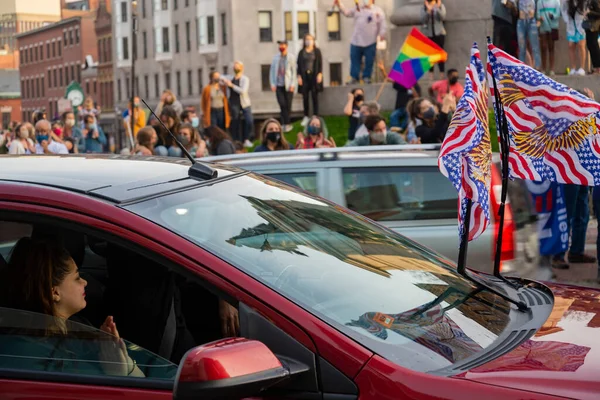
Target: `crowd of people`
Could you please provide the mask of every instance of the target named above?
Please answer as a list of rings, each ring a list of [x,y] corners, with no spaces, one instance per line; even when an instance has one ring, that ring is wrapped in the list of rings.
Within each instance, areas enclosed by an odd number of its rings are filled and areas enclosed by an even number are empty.
[[[555,76],[555,42],[560,39],[559,24],[560,18],[564,20],[566,27],[566,38],[569,44],[569,53],[570,63],[569,74],[583,76],[590,72],[594,74],[600,74],[600,48],[598,40],[600,31],[600,0],[492,0],[492,16],[494,23],[494,44],[533,67],[551,76]],[[586,45],[589,52],[592,70],[586,72]]]

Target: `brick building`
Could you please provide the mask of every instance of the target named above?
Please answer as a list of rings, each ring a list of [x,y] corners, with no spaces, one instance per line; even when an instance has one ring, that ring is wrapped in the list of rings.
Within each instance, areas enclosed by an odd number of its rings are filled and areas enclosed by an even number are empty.
[[[88,85],[84,86],[81,79],[82,64],[87,55],[91,55],[93,59],[97,60],[97,46],[94,26],[95,12],[90,11],[79,16],[72,17],[34,30],[17,35],[20,58],[20,64],[19,68],[22,99],[22,118],[29,121],[33,112],[37,109],[42,109],[47,112],[50,119],[58,116],[58,100],[66,95],[66,88],[73,80],[80,83],[84,89],[88,86],[89,90],[85,95],[97,98],[97,84],[95,79]]]
[[[113,78],[114,74],[113,69],[112,44],[112,25],[110,0],[102,2],[98,5],[95,22],[95,30],[97,42],[98,62],[97,71],[99,90],[99,96],[97,100],[102,110],[102,115],[114,117],[114,101]]]

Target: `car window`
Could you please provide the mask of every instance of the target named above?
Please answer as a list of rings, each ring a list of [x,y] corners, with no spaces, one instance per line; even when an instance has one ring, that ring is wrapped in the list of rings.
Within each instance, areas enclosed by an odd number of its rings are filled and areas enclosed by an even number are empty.
[[[125,206],[130,211],[184,237],[260,281],[373,351],[407,368],[425,372],[447,367],[488,348],[510,323],[510,306],[503,299],[488,292],[480,292],[468,281],[456,273],[453,265],[403,237],[327,201],[312,197],[288,185],[251,173],[212,185],[179,192]]]
[[[348,208],[377,221],[427,220],[432,219],[457,219],[457,192],[450,182],[434,167],[425,168],[353,168],[343,169],[344,192]]]
[[[287,183],[291,185],[296,186],[302,189],[314,194],[318,194],[317,182],[316,173],[312,172],[300,172],[298,173],[285,173],[267,174],[269,176]]]
[[[46,315],[26,311],[0,307],[0,368],[16,370],[55,372],[70,374],[104,376],[125,376],[136,367],[143,373],[144,377],[162,380],[173,380],[177,370],[176,365],[132,343],[117,338],[91,326],[73,321],[66,321]]]
[[[26,237],[31,236],[32,230],[31,224],[8,221],[0,221],[0,256],[6,261],[8,261],[11,252],[17,241],[22,237]]]

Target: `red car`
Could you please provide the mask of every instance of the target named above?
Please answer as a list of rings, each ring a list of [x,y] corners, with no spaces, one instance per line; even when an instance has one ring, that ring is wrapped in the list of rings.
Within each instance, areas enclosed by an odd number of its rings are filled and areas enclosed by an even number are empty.
[[[7,272],[18,267],[9,261],[16,242],[23,237],[45,240],[67,248],[85,280],[85,308],[66,322],[60,334],[47,330],[50,316],[0,304],[0,398],[5,399],[166,399],[261,398],[316,399],[535,399],[566,398],[595,399],[600,398],[599,290],[513,279],[506,282],[474,271],[462,276],[449,261],[366,218],[280,182],[234,168],[158,158],[133,159],[116,156],[47,157],[25,156],[0,158],[0,263],[0,284],[15,290]],[[115,338],[99,328],[107,315],[112,315],[124,343],[125,362],[105,347]]]

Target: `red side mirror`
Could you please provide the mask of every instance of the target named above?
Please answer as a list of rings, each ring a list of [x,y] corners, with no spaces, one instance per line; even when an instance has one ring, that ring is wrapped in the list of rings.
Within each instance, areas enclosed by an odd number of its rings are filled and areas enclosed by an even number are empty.
[[[193,349],[187,352],[180,364],[174,389],[174,398],[178,400],[183,399],[231,399],[248,397],[255,395],[290,376],[290,370],[282,365],[278,358],[261,342],[239,338],[216,341]]]

